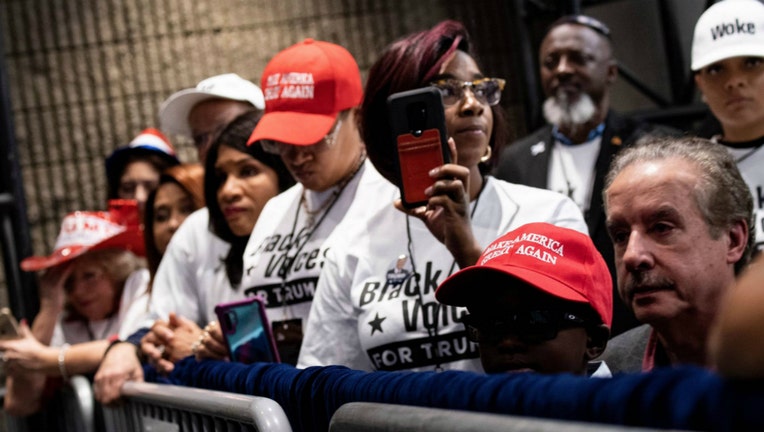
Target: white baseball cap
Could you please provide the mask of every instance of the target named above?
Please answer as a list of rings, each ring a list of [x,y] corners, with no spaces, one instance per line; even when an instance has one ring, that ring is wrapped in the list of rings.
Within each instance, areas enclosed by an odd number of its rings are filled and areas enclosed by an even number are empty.
[[[184,89],[173,94],[162,103],[159,110],[159,120],[161,129],[166,133],[191,137],[191,132],[188,122],[188,116],[192,108],[197,104],[205,100],[219,98],[247,102],[262,111],[265,107],[264,94],[258,86],[234,73],[228,73],[211,77],[199,82],[195,88]]]
[[[715,62],[729,58],[742,56],[755,57],[764,57],[764,3],[758,0],[723,0],[713,5],[702,14],[696,23],[692,46],[691,70],[697,71]]]

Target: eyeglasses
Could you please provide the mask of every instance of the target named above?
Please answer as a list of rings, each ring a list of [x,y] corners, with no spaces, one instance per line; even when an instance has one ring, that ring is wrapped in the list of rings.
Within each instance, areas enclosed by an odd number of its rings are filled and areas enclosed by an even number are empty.
[[[338,119],[333,128],[323,139],[316,143],[308,146],[292,145],[273,140],[264,139],[260,141],[263,150],[269,153],[280,156],[285,154],[291,150],[298,148],[313,152],[320,152],[334,146],[342,124],[342,118]]]
[[[586,321],[574,313],[557,310],[528,310],[513,312],[503,315],[502,319],[487,319],[468,314],[463,316],[461,320],[467,331],[467,338],[473,342],[497,342],[508,335],[515,335],[525,343],[532,344],[544,342],[556,338],[559,331],[564,328],[584,326]]]
[[[493,106],[499,103],[501,98],[501,93],[504,88],[506,80],[497,78],[483,78],[472,81],[462,81],[454,79],[441,79],[430,84],[440,91],[445,106],[453,105],[461,101],[464,96],[466,88],[469,88],[476,99],[483,104]]]

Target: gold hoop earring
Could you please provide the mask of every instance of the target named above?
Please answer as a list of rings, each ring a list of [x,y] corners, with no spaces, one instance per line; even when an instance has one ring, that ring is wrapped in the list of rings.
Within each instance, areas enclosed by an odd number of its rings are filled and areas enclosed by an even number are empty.
[[[480,162],[485,163],[490,160],[490,159],[492,155],[492,149],[490,145],[488,145],[487,148],[486,153],[480,158]]]

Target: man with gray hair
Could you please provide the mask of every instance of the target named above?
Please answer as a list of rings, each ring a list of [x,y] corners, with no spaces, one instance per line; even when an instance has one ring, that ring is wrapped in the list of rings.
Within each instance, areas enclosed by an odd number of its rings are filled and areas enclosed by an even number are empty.
[[[623,151],[614,160],[605,182],[604,199],[608,231],[614,245],[619,295],[643,325],[611,340],[603,357],[613,372],[649,371],[655,367],[679,364],[707,365],[706,349],[709,329],[715,317],[723,293],[735,280],[736,275],[749,261],[754,239],[751,228],[753,213],[752,197],[733,159],[724,147],[701,138],[685,137],[651,140]]]

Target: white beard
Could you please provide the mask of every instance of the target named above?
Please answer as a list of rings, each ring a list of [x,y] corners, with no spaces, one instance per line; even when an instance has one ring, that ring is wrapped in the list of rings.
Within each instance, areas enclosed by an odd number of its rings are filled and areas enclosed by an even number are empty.
[[[593,101],[589,95],[584,93],[574,102],[570,102],[566,93],[561,89],[554,95],[547,98],[543,105],[543,110],[544,116],[548,123],[555,125],[559,128],[569,129],[574,134],[578,128],[592,119],[596,113],[596,107]]]

